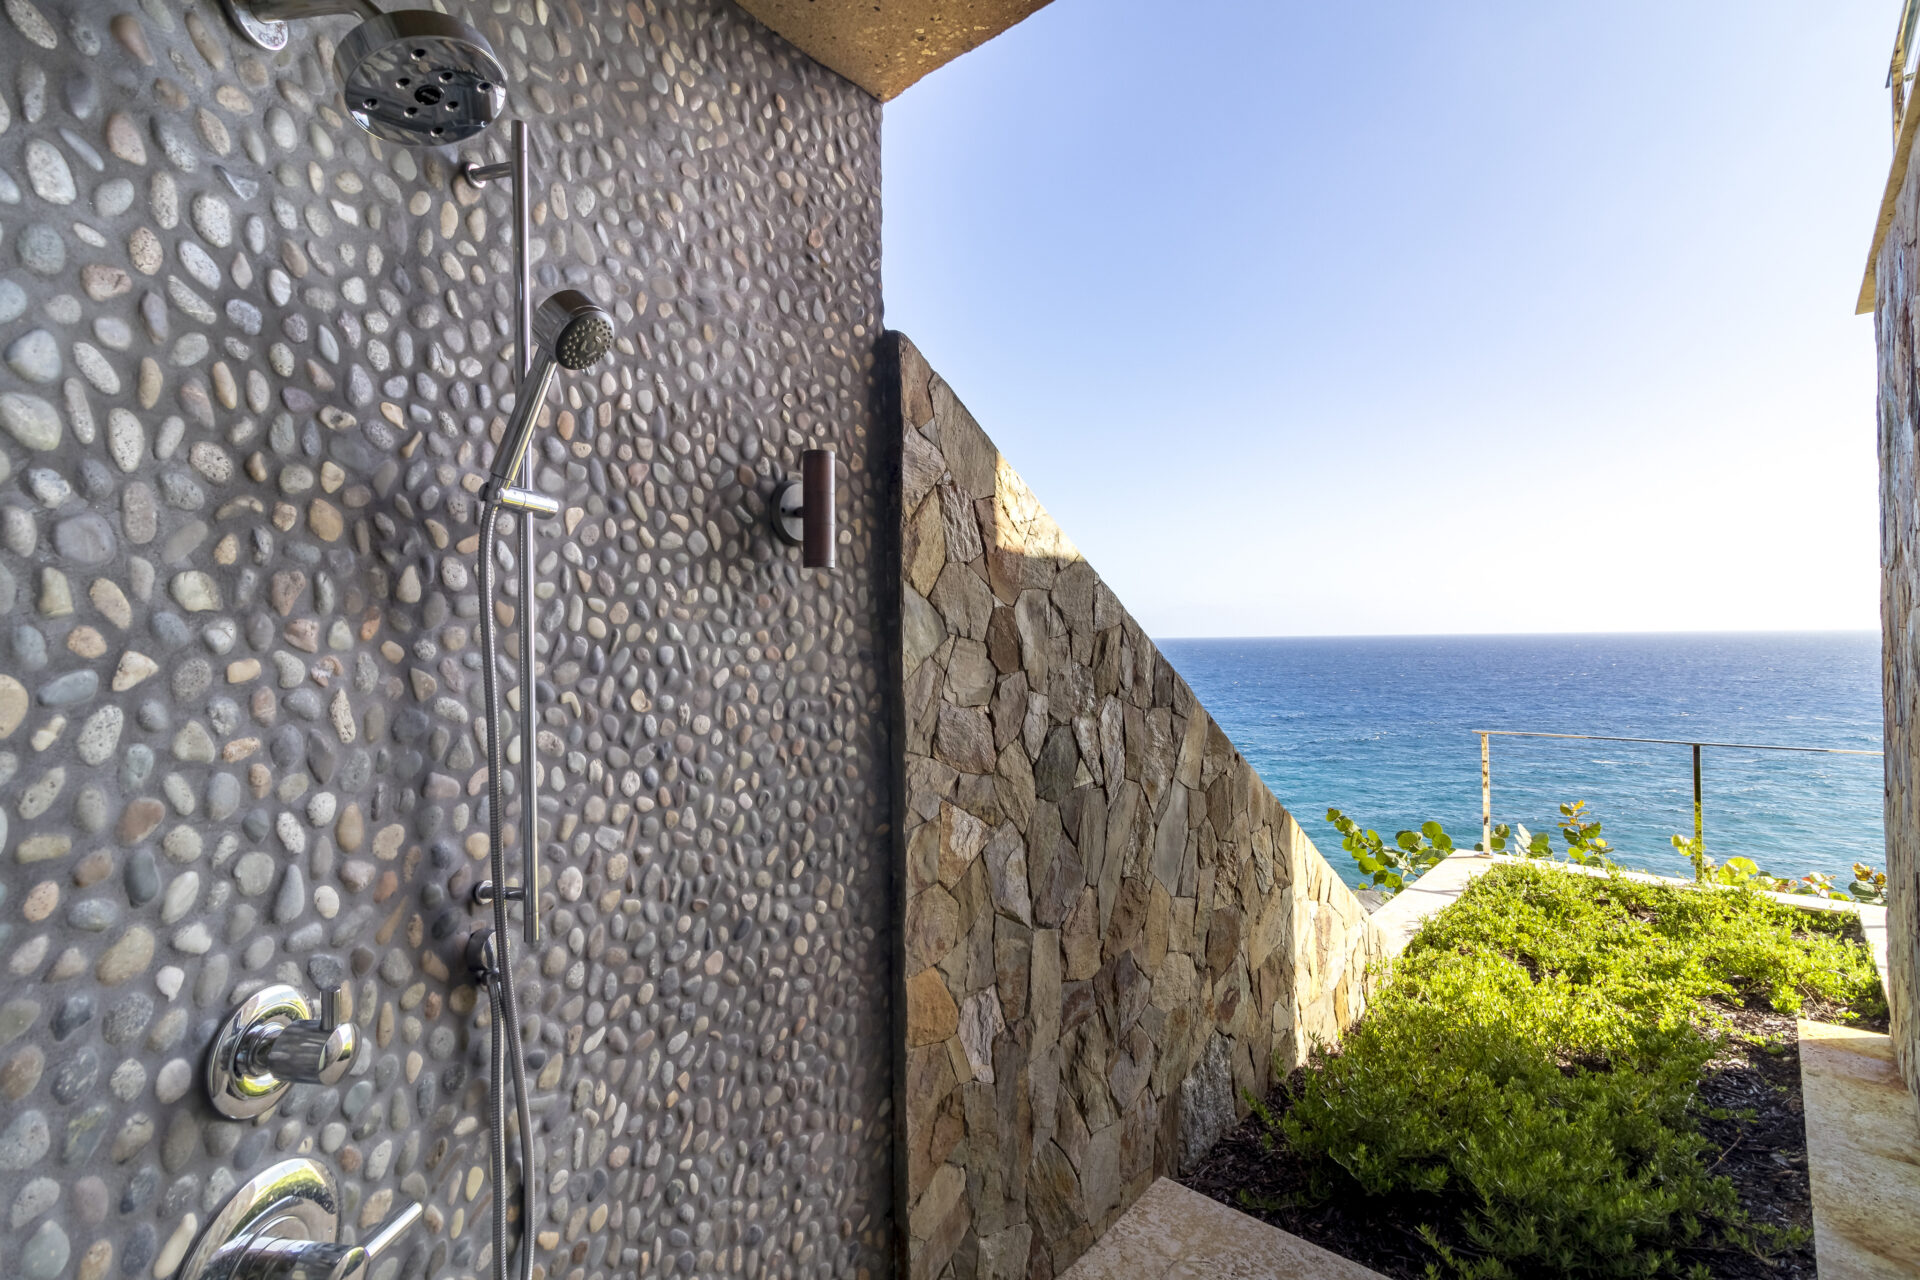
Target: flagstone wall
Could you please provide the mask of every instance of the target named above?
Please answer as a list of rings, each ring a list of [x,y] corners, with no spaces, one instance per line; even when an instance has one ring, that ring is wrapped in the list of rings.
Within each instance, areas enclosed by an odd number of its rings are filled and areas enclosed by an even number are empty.
[[[1878,442],[1880,481],[1886,863],[1888,881],[1889,1005],[1896,1053],[1909,1088],[1920,1096],[1920,874],[1920,781],[1914,766],[1920,747],[1920,560],[1920,491],[1916,485],[1915,435],[1920,431],[1920,350],[1915,343],[1915,308],[1920,305],[1920,165],[1909,168],[1875,266],[1875,318],[1879,365]]]
[[[1186,1166],[1241,1115],[1245,1091],[1258,1093],[1360,1014],[1381,938],[1358,903],[948,387],[906,339],[896,337],[904,438],[901,450],[901,659],[904,678],[904,1146],[912,1276],[1048,1279],[1063,1272],[1153,1180]]]

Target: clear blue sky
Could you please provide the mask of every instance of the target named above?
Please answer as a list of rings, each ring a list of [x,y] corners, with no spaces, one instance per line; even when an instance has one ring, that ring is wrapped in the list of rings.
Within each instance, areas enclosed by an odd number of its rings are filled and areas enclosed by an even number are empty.
[[[1033,18],[919,83],[886,107],[884,135],[886,321],[917,342],[1148,631],[1160,636],[1878,627],[1873,320],[1852,314],[1891,152],[1884,77],[1898,3],[1282,3],[1271,0],[1057,0]]]

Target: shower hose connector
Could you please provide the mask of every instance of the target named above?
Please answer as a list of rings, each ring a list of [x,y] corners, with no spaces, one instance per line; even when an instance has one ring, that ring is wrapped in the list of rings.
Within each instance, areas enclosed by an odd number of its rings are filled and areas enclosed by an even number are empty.
[[[477,883],[472,890],[472,900],[477,905],[484,906],[494,902],[495,893],[494,883],[490,878]],[[522,886],[508,886],[499,894],[507,901],[524,901],[527,896]]]

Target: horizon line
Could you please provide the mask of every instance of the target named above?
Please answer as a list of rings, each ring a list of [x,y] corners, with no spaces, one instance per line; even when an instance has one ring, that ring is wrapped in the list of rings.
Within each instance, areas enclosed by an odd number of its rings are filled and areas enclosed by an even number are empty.
[[[1880,637],[1883,633],[1871,628],[1770,628],[1766,629],[1693,629],[1660,631],[1638,630],[1596,631],[1483,632],[1323,633],[1221,635],[1149,635],[1155,643],[1192,641],[1359,640],[1514,639],[1541,639],[1665,637],[1858,636]]]

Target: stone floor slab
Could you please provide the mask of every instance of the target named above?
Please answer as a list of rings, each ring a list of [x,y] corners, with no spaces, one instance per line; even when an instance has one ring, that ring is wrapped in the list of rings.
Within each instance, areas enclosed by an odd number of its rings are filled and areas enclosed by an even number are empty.
[[[1237,1211],[1168,1179],[1159,1179],[1060,1280],[1383,1280],[1380,1274]]]
[[[1909,1280],[1920,1272],[1920,1145],[1913,1102],[1895,1065],[1890,1036],[1802,1020],[1799,1024],[1799,1041],[1818,1272],[1821,1280]]]

